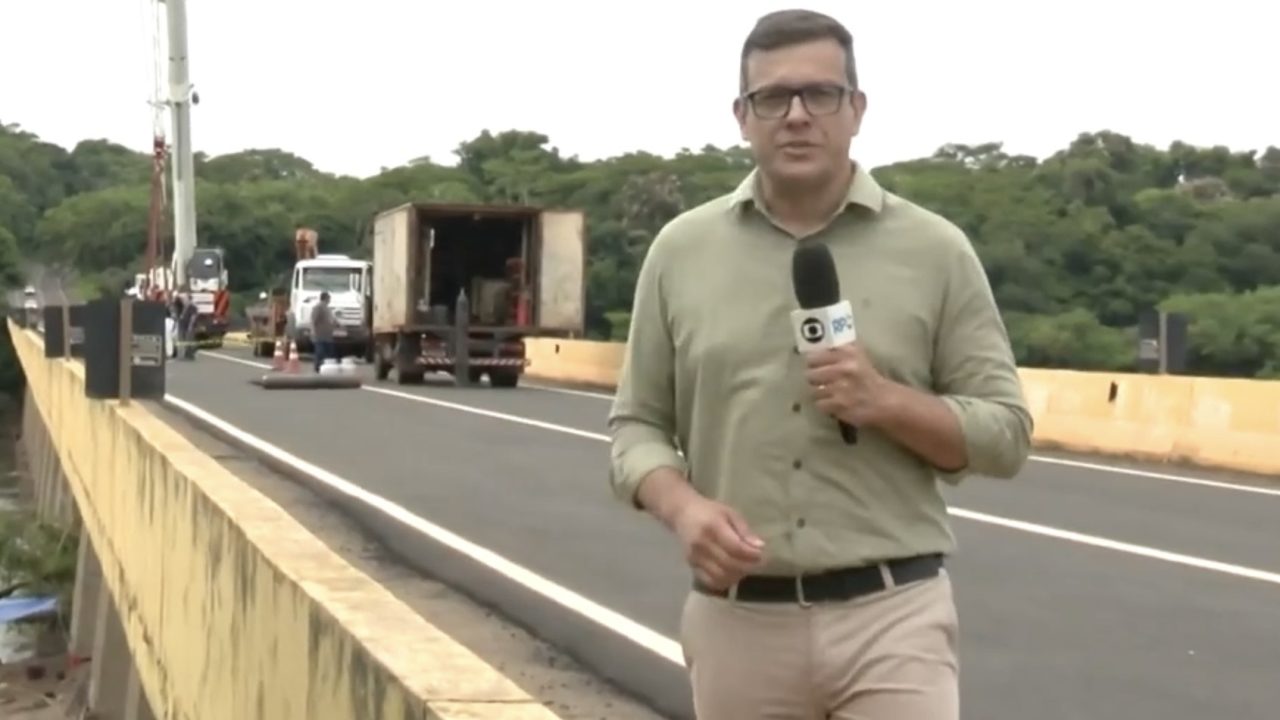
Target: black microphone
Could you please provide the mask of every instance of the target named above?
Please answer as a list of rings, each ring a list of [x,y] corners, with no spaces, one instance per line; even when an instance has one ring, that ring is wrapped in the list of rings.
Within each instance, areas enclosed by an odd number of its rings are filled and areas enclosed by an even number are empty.
[[[791,312],[793,329],[797,348],[804,353],[816,352],[852,343],[856,338],[851,303],[840,298],[839,281],[833,257],[825,245],[810,240],[810,244],[798,244],[793,254],[792,275],[794,291],[801,309]],[[839,420],[841,436],[846,444],[855,444],[857,440],[857,428]]]

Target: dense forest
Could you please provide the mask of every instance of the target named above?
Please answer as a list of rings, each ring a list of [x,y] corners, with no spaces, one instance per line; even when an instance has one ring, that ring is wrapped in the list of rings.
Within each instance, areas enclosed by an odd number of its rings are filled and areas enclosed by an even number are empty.
[[[1005,153],[1000,143],[943,146],[932,156],[874,169],[875,176],[890,190],[947,216],[968,231],[987,268],[1023,366],[1129,370],[1135,362],[1137,314],[1153,306],[1186,313],[1191,317],[1192,373],[1207,375],[1280,377],[1280,148],[1255,151],[1194,147],[1179,142],[1163,150],[1106,131],[1080,134],[1067,147],[1044,160]],[[299,224],[317,228],[324,251],[361,253],[373,213],[408,200],[515,202],[580,207],[588,213],[590,244],[588,303],[592,337],[623,339],[637,266],[654,232],[677,213],[731,189],[752,166],[747,149],[705,147],[666,158],[640,151],[591,163],[564,155],[537,132],[485,133],[458,146],[453,164],[421,158],[364,179],[332,175],[281,149],[251,150],[215,157],[197,155],[197,204],[200,244],[225,248],[232,281],[241,301],[285,277],[290,267],[292,229]],[[0,125],[0,279],[11,283],[20,261],[65,267],[82,279],[84,293],[118,292],[138,268],[145,244],[151,158],[107,141],[89,139],[66,151],[15,125]]]

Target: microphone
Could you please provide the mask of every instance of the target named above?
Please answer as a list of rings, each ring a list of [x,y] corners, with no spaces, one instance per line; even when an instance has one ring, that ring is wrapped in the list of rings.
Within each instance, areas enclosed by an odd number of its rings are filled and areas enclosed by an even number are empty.
[[[856,338],[851,302],[840,298],[839,281],[833,258],[827,246],[815,242],[811,244],[799,244],[793,253],[792,266],[793,287],[800,309],[790,312],[796,347],[806,354],[825,350],[854,342]],[[846,444],[855,444],[857,440],[857,428],[839,420],[841,436]]]

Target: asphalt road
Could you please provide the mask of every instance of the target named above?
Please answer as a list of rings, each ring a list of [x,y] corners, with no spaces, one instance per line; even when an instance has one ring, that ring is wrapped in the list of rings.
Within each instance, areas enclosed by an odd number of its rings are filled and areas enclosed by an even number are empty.
[[[674,543],[656,524],[616,503],[607,490],[604,430],[607,396],[523,387],[512,390],[442,386],[403,388],[369,379],[363,390],[265,391],[248,382],[265,371],[246,353],[228,352],[169,364],[169,394],[311,464],[316,487],[331,493],[405,560],[497,608],[675,718],[692,717],[676,643],[678,611],[689,583]],[[1273,719],[1280,716],[1280,485],[1235,486],[1209,473],[1179,474],[1181,479],[1051,462],[1033,461],[1016,481],[973,479],[949,494],[961,547],[950,563],[961,613],[963,717],[967,720],[1130,720]]]

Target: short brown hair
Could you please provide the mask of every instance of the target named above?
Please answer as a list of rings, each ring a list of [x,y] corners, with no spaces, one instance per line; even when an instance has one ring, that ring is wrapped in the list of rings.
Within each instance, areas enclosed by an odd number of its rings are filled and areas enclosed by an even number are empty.
[[[740,93],[747,92],[747,58],[753,51],[767,51],[802,43],[826,39],[835,40],[843,49],[846,56],[846,72],[850,87],[857,89],[858,85],[851,33],[837,20],[827,15],[813,11],[798,9],[792,9],[772,12],[761,17],[746,38],[742,47],[740,67]]]

